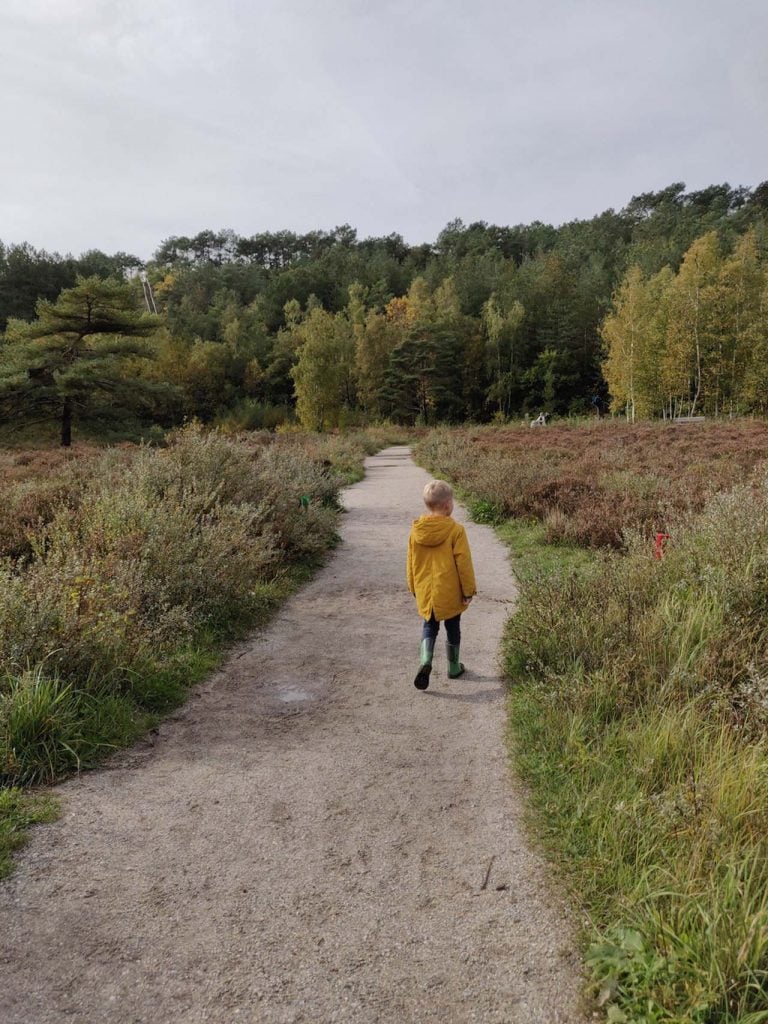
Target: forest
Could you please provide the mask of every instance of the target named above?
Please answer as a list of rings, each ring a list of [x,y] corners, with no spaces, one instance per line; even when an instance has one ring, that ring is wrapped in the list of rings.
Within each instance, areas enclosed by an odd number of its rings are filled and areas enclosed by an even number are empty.
[[[243,237],[227,229],[164,239],[147,265],[131,254],[90,251],[77,258],[38,250],[28,243],[0,245],[0,422],[17,424],[55,422],[65,445],[79,427],[98,433],[166,428],[191,418],[239,429],[273,427],[296,418],[304,428],[322,430],[386,420],[404,424],[505,421],[544,411],[558,415],[619,414],[637,418],[764,413],[768,404],[768,279],[766,264],[768,181],[751,188],[717,185],[688,193],[683,183],[633,197],[624,208],[555,227],[539,222],[508,227],[452,220],[432,244],[408,245],[400,235],[360,239],[350,226],[302,234],[283,231]]]

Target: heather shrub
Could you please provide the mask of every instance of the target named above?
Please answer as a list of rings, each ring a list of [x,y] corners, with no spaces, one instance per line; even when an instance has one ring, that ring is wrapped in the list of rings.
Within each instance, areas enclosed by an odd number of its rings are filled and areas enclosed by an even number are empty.
[[[104,747],[129,741],[144,720],[140,709],[165,710],[181,699],[187,678],[198,679],[213,663],[206,653],[214,643],[264,616],[285,592],[288,572],[316,561],[335,539],[340,478],[322,442],[263,434],[231,438],[192,425],[168,437],[167,447],[112,450],[61,470],[44,513],[30,517],[22,546],[16,538],[0,562],[0,689],[0,785],[46,781],[94,759]],[[48,492],[32,477],[13,486],[30,488],[40,509]]]
[[[7,486],[3,490],[0,512],[0,555],[12,558],[21,558],[31,554],[34,533],[52,519],[55,511],[67,496],[67,486],[60,480],[43,480],[32,482],[23,482]]]
[[[7,668],[50,659],[65,679],[108,674],[130,665],[150,650],[173,647],[205,625],[225,628],[227,623],[248,620],[261,596],[257,584],[275,577],[293,562],[318,556],[335,537],[335,480],[297,445],[253,447],[192,427],[172,438],[167,450],[142,449],[128,466],[108,452],[77,507],[62,505],[34,541],[35,559],[21,571],[7,561],[3,569],[5,584],[0,602],[1,663]]]
[[[77,506],[90,479],[96,453],[89,448],[75,456],[63,456],[45,451],[24,452],[0,457],[0,557],[25,558],[31,555],[35,536],[51,520],[62,505]],[[125,451],[116,452],[116,458],[125,460]]]
[[[259,478],[263,487],[262,512],[268,519],[274,531],[275,544],[284,559],[315,559],[335,538],[336,516],[338,509],[337,499],[339,480],[330,467],[307,456],[304,451],[295,445],[278,443],[264,450],[259,463]]]
[[[158,453],[150,449],[143,449],[137,460],[143,488],[147,493],[160,500],[166,495],[179,495],[202,510],[215,501],[237,504],[245,502],[256,503],[262,497],[255,466],[264,449],[272,442],[269,434],[250,434],[245,438],[229,438],[218,432],[204,430],[198,423],[186,427],[169,435],[167,448],[158,459]]]
[[[475,500],[492,506],[498,519],[513,517],[545,521],[551,541],[563,540],[592,548],[623,547],[626,532],[639,529],[648,534],[667,530],[672,519],[682,512],[701,510],[711,494],[731,488],[753,471],[768,454],[768,427],[763,423],[743,421],[682,426],[654,424],[629,425],[615,422],[552,426],[536,431],[526,427],[480,427],[433,431],[420,441],[415,450],[420,461],[437,474],[448,477]]]

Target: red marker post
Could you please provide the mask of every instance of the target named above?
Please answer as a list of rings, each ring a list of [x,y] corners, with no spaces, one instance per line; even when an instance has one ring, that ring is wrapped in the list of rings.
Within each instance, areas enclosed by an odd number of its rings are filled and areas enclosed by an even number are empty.
[[[669,533],[657,532],[655,540],[655,549],[654,556],[656,560],[662,560],[664,556],[664,542],[670,538]]]

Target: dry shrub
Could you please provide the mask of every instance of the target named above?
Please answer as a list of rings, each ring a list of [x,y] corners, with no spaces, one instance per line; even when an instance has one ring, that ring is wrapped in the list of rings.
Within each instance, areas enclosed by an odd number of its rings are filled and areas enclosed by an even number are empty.
[[[263,432],[230,437],[192,425],[171,435],[164,450],[129,445],[97,453],[16,453],[0,457],[3,498],[0,521],[0,786],[50,781],[75,768],[94,763],[104,752],[129,743],[148,725],[146,715],[178,705],[191,682],[204,677],[214,665],[221,640],[260,620],[287,592],[293,567],[312,565],[335,540],[340,480],[359,472],[365,452],[359,443],[294,435],[279,438]],[[2,814],[0,805],[0,870],[6,867]]]
[[[34,535],[52,520],[61,504],[76,505],[92,475],[94,465],[102,453],[93,447],[79,446],[69,452],[46,450],[32,450],[0,453],[0,557],[22,558],[31,555]],[[130,457],[124,452],[123,459]]]
[[[547,523],[552,538],[568,539],[589,547],[622,547],[627,530],[639,529],[647,533],[667,531],[671,518],[681,512],[700,510],[713,493],[729,489],[747,477],[768,454],[768,426],[760,421],[742,421],[681,425],[654,423],[632,425],[616,422],[551,426],[538,431],[523,427],[498,427],[435,431],[420,442],[417,450],[422,461],[436,472],[448,476],[476,498],[490,504],[506,517],[535,518]]]
[[[166,449],[109,450],[89,464],[67,493],[62,477],[55,497],[25,535],[25,559],[0,561],[0,671],[12,672],[44,663],[64,680],[90,685],[123,678],[144,659],[174,650],[203,627],[225,632],[235,623],[249,620],[264,600],[264,586],[296,563],[313,561],[334,541],[337,481],[322,463],[303,450],[299,441],[272,444],[260,439],[238,440],[192,426],[173,435]],[[40,502],[46,492],[43,480],[34,492]]]

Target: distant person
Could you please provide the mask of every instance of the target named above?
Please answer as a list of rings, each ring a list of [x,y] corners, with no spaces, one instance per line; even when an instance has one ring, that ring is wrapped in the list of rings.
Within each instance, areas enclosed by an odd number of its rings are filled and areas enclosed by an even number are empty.
[[[460,619],[477,591],[470,549],[464,527],[451,518],[454,506],[452,488],[445,481],[433,480],[424,487],[423,498],[428,512],[413,522],[409,539],[407,563],[407,582],[409,590],[416,598],[418,611],[423,620],[419,670],[414,680],[416,689],[425,690],[429,685],[434,649],[440,622],[444,622],[447,639],[448,677],[457,679],[466,670],[460,659]]]

